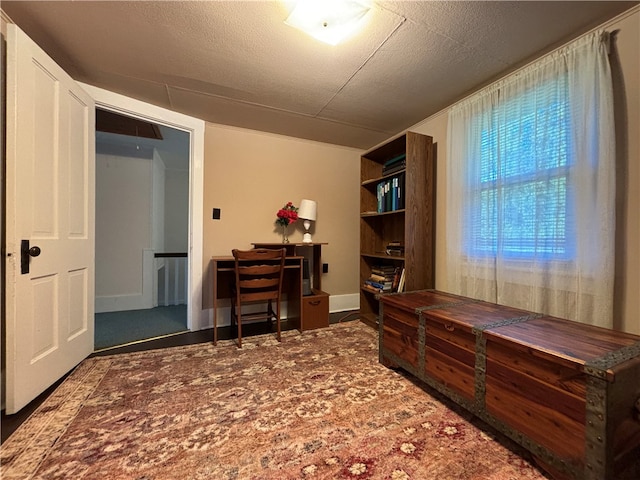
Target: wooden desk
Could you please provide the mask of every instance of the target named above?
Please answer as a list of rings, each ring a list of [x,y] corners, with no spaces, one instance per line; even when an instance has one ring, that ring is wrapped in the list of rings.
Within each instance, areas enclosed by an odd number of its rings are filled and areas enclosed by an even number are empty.
[[[282,290],[286,297],[287,301],[287,320],[295,325],[300,331],[304,330],[301,319],[302,286],[303,262],[304,256],[287,256],[285,260],[285,270]],[[217,322],[218,300],[224,298],[231,298],[231,287],[234,281],[235,271],[234,256],[212,256],[213,298],[213,313],[214,345],[217,345]]]

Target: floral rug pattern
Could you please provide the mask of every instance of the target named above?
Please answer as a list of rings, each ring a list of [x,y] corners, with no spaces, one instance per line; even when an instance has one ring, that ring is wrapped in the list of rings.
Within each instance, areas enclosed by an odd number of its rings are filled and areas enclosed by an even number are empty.
[[[304,333],[284,332],[281,344],[271,335],[246,338],[240,350],[230,341],[159,350],[86,359],[2,446],[0,472],[3,479],[89,479],[174,480],[178,479],[253,480],[319,479],[460,480],[506,480],[546,478],[538,469],[474,425],[470,416],[454,412],[404,376],[379,364],[377,332],[357,321]]]

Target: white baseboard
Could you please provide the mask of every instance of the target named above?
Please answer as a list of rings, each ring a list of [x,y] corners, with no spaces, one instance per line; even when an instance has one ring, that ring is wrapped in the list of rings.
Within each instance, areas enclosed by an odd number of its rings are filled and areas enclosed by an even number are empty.
[[[97,297],[95,299],[95,313],[100,313],[121,311],[147,309],[153,307],[148,302],[148,298],[141,294],[135,294],[131,295],[120,295]]]
[[[343,295],[331,295],[329,298],[329,311],[332,313],[344,311],[355,310],[359,310],[360,306],[360,294],[345,294]]]

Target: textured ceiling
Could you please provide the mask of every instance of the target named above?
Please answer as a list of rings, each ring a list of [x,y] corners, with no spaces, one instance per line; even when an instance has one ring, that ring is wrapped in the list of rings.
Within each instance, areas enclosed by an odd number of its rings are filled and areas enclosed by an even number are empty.
[[[1,8],[74,79],[208,121],[365,149],[377,144],[446,107],[470,92],[626,10],[640,2],[591,1],[541,2],[505,1],[376,1],[364,29],[339,46],[327,46],[284,24],[292,1],[52,1],[2,1]]]

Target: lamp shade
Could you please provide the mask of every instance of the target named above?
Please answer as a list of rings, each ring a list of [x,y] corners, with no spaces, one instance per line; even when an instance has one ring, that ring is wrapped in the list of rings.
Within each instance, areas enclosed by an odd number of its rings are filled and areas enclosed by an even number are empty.
[[[302,219],[315,221],[317,217],[317,204],[314,200],[302,199],[298,211],[298,217]]]

